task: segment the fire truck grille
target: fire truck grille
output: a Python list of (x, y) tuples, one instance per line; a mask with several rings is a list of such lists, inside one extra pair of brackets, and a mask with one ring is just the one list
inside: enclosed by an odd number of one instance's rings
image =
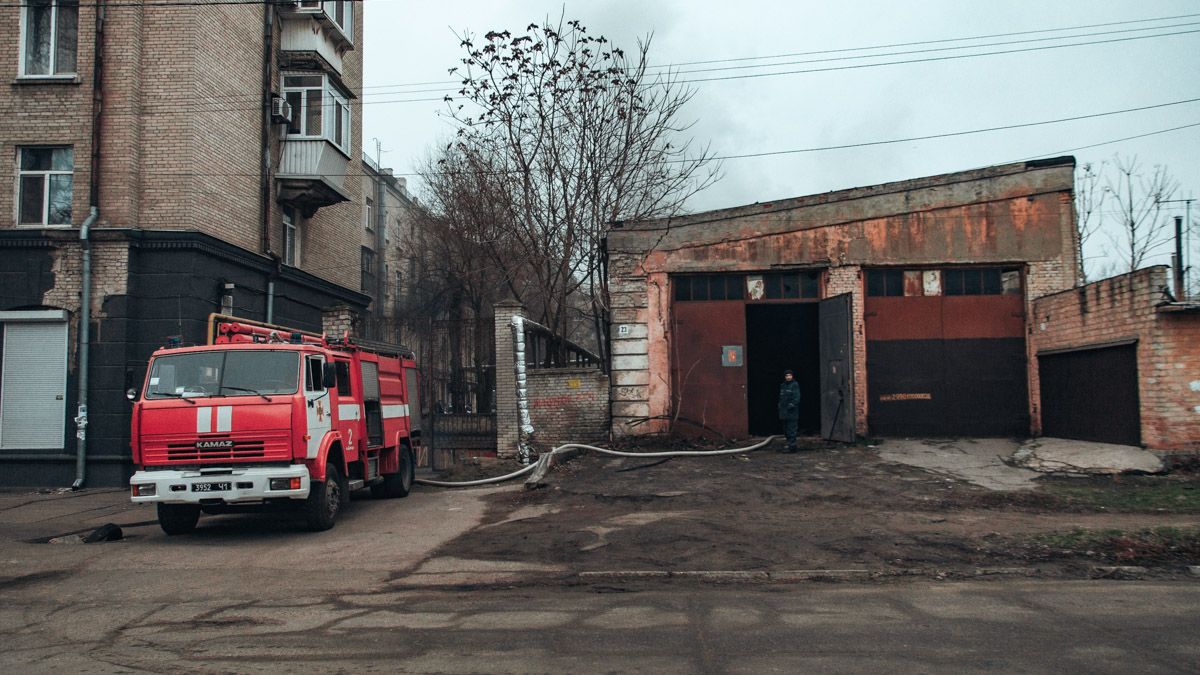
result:
[(225, 437), (204, 437), (147, 439), (143, 451), (144, 461), (149, 464), (172, 463), (188, 463), (222, 461), (267, 461), (287, 459), (291, 456), (287, 432), (261, 433), (246, 433), (253, 438)]

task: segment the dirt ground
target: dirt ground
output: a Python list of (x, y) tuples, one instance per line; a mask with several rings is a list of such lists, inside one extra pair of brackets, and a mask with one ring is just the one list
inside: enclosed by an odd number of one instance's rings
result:
[(1200, 476), (1188, 471), (1167, 476), (1044, 480), (1034, 492), (994, 492), (912, 467), (884, 462), (871, 446), (832, 446), (815, 440), (798, 455), (766, 451), (724, 457), (659, 460), (585, 455), (554, 469), (543, 488), (493, 494), (484, 526), (448, 544), (438, 553), (461, 558), (558, 564), (577, 571), (624, 570), (744, 570), (865, 569), (878, 570), (935, 569), (965, 573), (983, 567), (1036, 566), (1041, 574), (1076, 576), (1098, 565), (1149, 565), (1159, 574), (1183, 575), (1187, 565), (1200, 564)]

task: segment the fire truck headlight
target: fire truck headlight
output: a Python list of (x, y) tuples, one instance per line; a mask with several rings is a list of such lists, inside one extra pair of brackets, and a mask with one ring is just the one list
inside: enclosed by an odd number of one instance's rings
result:
[(156, 484), (135, 484), (131, 486), (132, 494), (135, 497), (139, 497), (156, 496)]
[(274, 478), (270, 479), (270, 490), (299, 490), (301, 487), (301, 477), (291, 477), (289, 478)]

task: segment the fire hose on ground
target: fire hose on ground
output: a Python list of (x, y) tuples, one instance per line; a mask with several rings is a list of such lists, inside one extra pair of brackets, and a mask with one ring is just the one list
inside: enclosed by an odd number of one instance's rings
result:
[(532, 480), (539, 480), (552, 468), (554, 456), (575, 449), (593, 451), (613, 456), (640, 458), (709, 457), (747, 453), (763, 448), (780, 436), (770, 436), (752, 445), (740, 448), (713, 450), (642, 452), (630, 452), (614, 450), (580, 443), (567, 443), (556, 447), (540, 456), (536, 462), (511, 473), (494, 477), (469, 481), (452, 482), (422, 479), (415, 479), (415, 483), (436, 487), (470, 487), (503, 482), (532, 473)]

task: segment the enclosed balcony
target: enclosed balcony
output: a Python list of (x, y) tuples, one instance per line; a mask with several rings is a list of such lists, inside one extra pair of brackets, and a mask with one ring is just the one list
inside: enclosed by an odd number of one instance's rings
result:
[(343, 187), (349, 167), (349, 158), (326, 139), (302, 139), (288, 138), (283, 141), (281, 162), (276, 174), (279, 201), (292, 204), (310, 214), (323, 207), (351, 200), (350, 196)]
[(315, 62), (320, 62), (321, 68), (340, 75), (343, 70), (343, 55), (353, 48), (353, 3), (348, 0), (301, 0), (283, 6), (280, 49), (283, 67), (311, 66)]

